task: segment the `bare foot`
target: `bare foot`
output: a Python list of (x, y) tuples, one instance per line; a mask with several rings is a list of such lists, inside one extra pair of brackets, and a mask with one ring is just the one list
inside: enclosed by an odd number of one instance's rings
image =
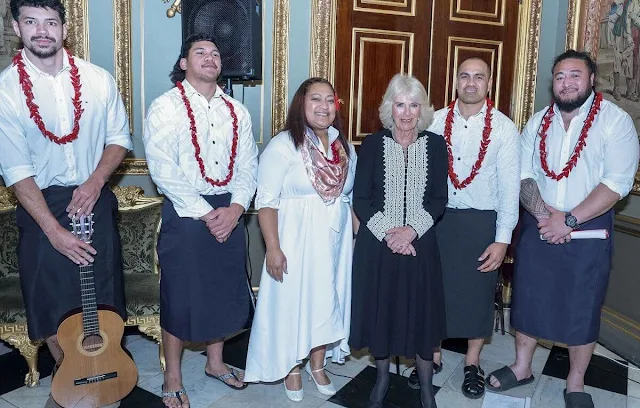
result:
[[(214, 365), (208, 361), (205, 367), (205, 372), (211, 375), (218, 377), (232, 372), (231, 368), (229, 368), (226, 364), (222, 363)], [(224, 382), (234, 387), (239, 388), (244, 386), (243, 378), (244, 380), (244, 372), (239, 370), (235, 370), (238, 380), (234, 377), (227, 378)]]

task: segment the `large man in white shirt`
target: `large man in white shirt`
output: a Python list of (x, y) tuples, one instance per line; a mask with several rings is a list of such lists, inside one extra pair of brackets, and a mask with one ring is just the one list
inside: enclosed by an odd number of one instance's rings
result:
[[(527, 211), (522, 213), (520, 234), (516, 251), (511, 323), (516, 330), (516, 362), (491, 374), (489, 388), (502, 391), (533, 381), (531, 362), (538, 337), (567, 344), (569, 348), (570, 370), (566, 382), (565, 399), (567, 406), (593, 407), (592, 397), (584, 392), (584, 378), (599, 332), (601, 307), (604, 300), (611, 265), (613, 217), (613, 205), (628, 194), (632, 187), (639, 160), (639, 143), (632, 119), (625, 111), (593, 91), (597, 67), (587, 53), (569, 50), (556, 58), (553, 67), (553, 104), (533, 116), (526, 125), (521, 138), (522, 156), (521, 203)], [(610, 238), (604, 240), (594, 239), (571, 240), (571, 231), (578, 230), (607, 229)]]
[[(25, 46), (14, 58), (13, 64), (0, 74), (0, 175), (15, 193), (19, 202), (16, 214), (20, 234), (18, 248), (21, 286), (26, 307), (29, 337), (34, 340), (46, 338), (53, 357), (60, 363), (62, 356), (55, 336), (60, 319), (69, 311), (81, 306), (81, 289), (78, 266), (95, 262), (94, 267), (97, 302), (112, 305), (125, 317), (120, 241), (116, 228), (117, 200), (106, 183), (132, 146), (126, 112), (113, 78), (105, 70), (71, 55), (63, 49), (63, 42), (67, 35), (64, 6), (60, 0), (11, 0), (10, 5), (14, 30)], [(81, 241), (69, 231), (71, 215), (86, 215), (94, 212), (95, 230), (91, 246)]]
[[(493, 102), (487, 97), (492, 81), (490, 67), (484, 60), (475, 57), (464, 60), (458, 68), (456, 85), (457, 97), (450, 105), (436, 112), (429, 130), (443, 136), (447, 144), (449, 166), (448, 189), (448, 204), (442, 219), (435, 225), (442, 266), (445, 298), (447, 337), (468, 339), (468, 350), (465, 358), (463, 394), (469, 398), (480, 398), (484, 393), (484, 374), (479, 363), (479, 356), (486, 338), (491, 336), (494, 316), (494, 297), (498, 274), (497, 269), (501, 265), (518, 218), (519, 170), (519, 133), (514, 123), (494, 107)], [(436, 373), (441, 365), (441, 355), (438, 351), (433, 357)], [(412, 374), (409, 384), (416, 389), (419, 385), (418, 377)]]
[(222, 360), (223, 338), (243, 328), (249, 318), (250, 300), (245, 268), (246, 250), (242, 215), (248, 207), (256, 189), (257, 158), (258, 150), (252, 134), (249, 112), (241, 103), (225, 95), (216, 83), (221, 71), (221, 57), (213, 39), (207, 35), (195, 34), (185, 40), (171, 77), (176, 86), (153, 101), (148, 113), (143, 138), (151, 177), (166, 198), (163, 209), (163, 220), (158, 247), (161, 272), (161, 325), (167, 367), (164, 375), (163, 398), (166, 405), (180, 407), (187, 400), (182, 382), (180, 363), (184, 341), (207, 342), (207, 360), (204, 373), (236, 389), (244, 389), (243, 373), (226, 366)]

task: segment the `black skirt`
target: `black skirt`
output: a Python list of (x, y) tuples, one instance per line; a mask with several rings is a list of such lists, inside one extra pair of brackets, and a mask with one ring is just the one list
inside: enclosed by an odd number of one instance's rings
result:
[[(203, 221), (179, 217), (170, 200), (166, 199), (163, 205), (161, 229), (158, 244), (158, 253), (161, 271), (160, 290), (161, 301), (160, 320), (161, 327), (174, 336), (184, 341), (201, 342), (219, 339), (242, 329), (249, 318), (250, 306), (249, 290), (245, 267), (246, 253), (243, 217), (226, 242), (220, 244), (207, 228)], [(231, 194), (203, 196), (215, 208), (229, 206)]]
[(527, 212), (522, 212), (520, 236), (516, 249), (511, 315), (511, 324), (517, 330), (528, 335), (562, 343), (572, 346), (588, 344), (597, 340), (599, 333), (601, 308), (604, 302), (611, 266), (613, 215), (612, 210), (603, 215), (583, 224), (581, 230), (598, 229), (608, 229), (610, 236), (605, 240), (593, 239), (573, 240), (567, 244), (552, 245), (540, 239), (536, 219)]
[[(55, 334), (61, 320), (68, 312), (81, 307), (80, 280), (79, 266), (56, 250), (51, 244), (45, 234), (23, 207), (19, 205), (16, 211), (16, 217), (19, 231), (18, 256), (21, 286), (27, 314), (27, 320), (29, 337), (33, 340), (45, 338)], [(115, 195), (106, 185), (93, 209), (94, 231), (91, 244), (96, 250), (93, 268), (95, 276), (96, 296), (98, 304), (106, 305), (116, 308), (122, 318), (126, 320), (120, 239), (116, 225), (118, 204)], [(51, 186), (41, 191), (49, 209), (61, 225), (71, 230), (66, 208), (72, 199), (72, 193), (77, 187)]]
[(438, 248), (433, 227), (413, 243), (417, 253), (417, 257), (394, 254), (387, 246), (386, 241), (379, 242), (364, 224), (360, 229), (354, 250), (351, 332), (349, 344), (355, 349), (368, 348), (373, 357), (385, 357), (392, 355), (414, 358), (416, 354), (427, 360), (432, 360), (433, 350), (445, 337), (445, 325), (443, 287)]
[(447, 208), (441, 220), (436, 226), (436, 233), (442, 266), (445, 300), (447, 338), (482, 338), (491, 336), (495, 311), (494, 300), (498, 275), (497, 271), (484, 273), (476, 269), (483, 263), (477, 260), (488, 246), (495, 241), (496, 221), (497, 215), (495, 211), (484, 211), (472, 209), (455, 209)]

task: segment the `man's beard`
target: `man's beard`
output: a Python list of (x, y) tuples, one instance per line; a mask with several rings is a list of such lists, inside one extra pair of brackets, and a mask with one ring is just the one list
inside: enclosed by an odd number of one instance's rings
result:
[[(46, 59), (52, 57), (62, 48), (54, 38), (48, 37), (31, 37), (32, 45), (26, 47), (37, 57), (41, 59)], [(34, 42), (40, 39), (46, 39), (51, 41), (51, 47), (47, 50), (38, 49)]]
[(582, 106), (590, 96), (592, 91), (589, 87), (584, 92), (579, 94), (572, 100), (565, 101), (561, 101), (557, 94), (556, 95), (554, 91), (554, 101), (560, 110), (564, 112), (572, 112)]

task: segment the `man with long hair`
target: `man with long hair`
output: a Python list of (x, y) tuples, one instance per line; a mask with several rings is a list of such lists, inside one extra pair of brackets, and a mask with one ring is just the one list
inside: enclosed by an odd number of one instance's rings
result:
[(158, 253), (162, 276), (160, 286), (162, 336), (167, 366), (164, 374), (163, 401), (167, 407), (188, 407), (189, 403), (182, 381), (181, 358), (184, 341), (207, 342), (207, 360), (205, 374), (235, 389), (244, 389), (243, 373), (224, 364), (222, 357), (224, 338), (242, 329), (248, 320), (250, 309), (250, 296), (245, 272), (246, 250), (243, 215), (255, 193), (258, 150), (252, 134), (250, 116), (244, 105), (224, 94), (216, 84), (221, 71), (221, 56), (213, 38), (203, 34), (195, 34), (184, 40), (180, 55), (170, 76), (175, 86), (152, 102), (147, 115), (143, 137), (151, 177), (166, 198), (162, 214), (163, 221), (158, 242)]

